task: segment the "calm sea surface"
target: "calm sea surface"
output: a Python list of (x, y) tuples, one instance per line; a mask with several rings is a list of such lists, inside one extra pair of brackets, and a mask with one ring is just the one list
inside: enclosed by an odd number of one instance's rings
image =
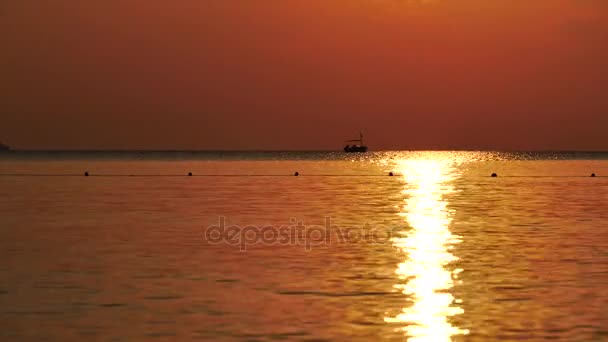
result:
[(173, 341), (177, 340), (246, 341), (519, 341), (608, 341), (608, 177), (608, 154), (588, 153), (388, 152), (355, 156), (338, 153), (176, 153), (19, 153), (0, 154), (0, 341), (85, 340), (114, 341)]

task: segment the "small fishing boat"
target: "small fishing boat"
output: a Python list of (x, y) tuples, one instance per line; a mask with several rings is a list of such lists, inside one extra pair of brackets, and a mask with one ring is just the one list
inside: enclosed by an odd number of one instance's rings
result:
[(359, 139), (347, 140), (348, 143), (355, 142), (359, 144), (352, 144), (354, 145), (347, 144), (344, 148), (344, 152), (349, 153), (364, 153), (368, 151), (368, 147), (364, 145), (363, 139), (363, 135), (360, 131), (360, 135)]

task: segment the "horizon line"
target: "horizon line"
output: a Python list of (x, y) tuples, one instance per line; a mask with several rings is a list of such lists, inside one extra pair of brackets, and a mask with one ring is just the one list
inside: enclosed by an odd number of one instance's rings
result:
[[(316, 150), (312, 150), (297, 149), (291, 150), (269, 149), (268, 150), (262, 149), (258, 150), (254, 149), (12, 149), (6, 152), (13, 153), (113, 153), (333, 153), (346, 153), (341, 150), (320, 149)], [(575, 150), (553, 149), (472, 149), (434, 149), (382, 149), (369, 151), (366, 153), (383, 152), (484, 152), (507, 153), (608, 153), (608, 150)]]

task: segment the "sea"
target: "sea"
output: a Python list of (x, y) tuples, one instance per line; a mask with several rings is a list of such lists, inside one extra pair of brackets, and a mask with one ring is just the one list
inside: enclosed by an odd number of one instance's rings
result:
[(479, 341), (608, 341), (608, 153), (574, 152), (391, 151), (354, 154), (327, 152), (223, 152), (27, 151), (0, 154), (0, 341)]

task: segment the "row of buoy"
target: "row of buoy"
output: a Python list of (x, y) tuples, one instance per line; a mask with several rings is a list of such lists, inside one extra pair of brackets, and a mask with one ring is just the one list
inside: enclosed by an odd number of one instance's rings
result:
[[(497, 178), (498, 176), (498, 174), (496, 173), (492, 173), (491, 176), (493, 178)], [(87, 177), (91, 176), (90, 175), (88, 171), (86, 172), (84, 172), (84, 176)], [(389, 171), (388, 176), (392, 177), (396, 175), (392, 172), (390, 172)], [(297, 171), (292, 175), (297, 176), (298, 176), (301, 174)], [(192, 178), (193, 174), (194, 173), (190, 172), (187, 175)], [(592, 177), (596, 177), (596, 175), (597, 174), (593, 173), (589, 176)]]
[[(498, 177), (497, 173), (493, 173), (492, 172), (491, 177), (495, 178)], [(593, 173), (589, 176), (592, 177), (596, 177), (596, 175), (597, 174)]]
[[(84, 172), (84, 176), (87, 177), (91, 176), (90, 175), (88, 171), (86, 172)], [(190, 177), (194, 176), (193, 175), (192, 171), (191, 173), (190, 171), (187, 175)], [(300, 174), (300, 173), (296, 171), (294, 174), (294, 176), (299, 176)], [(394, 174), (395, 173), (391, 172), (390, 171), (389, 176), (394, 176)]]

